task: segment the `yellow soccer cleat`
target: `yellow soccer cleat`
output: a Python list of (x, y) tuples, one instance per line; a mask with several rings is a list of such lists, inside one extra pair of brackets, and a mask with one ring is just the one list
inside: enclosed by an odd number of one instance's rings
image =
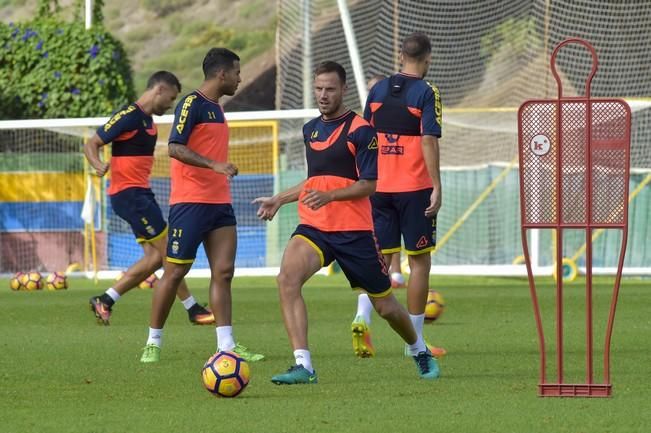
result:
[(358, 316), (354, 320), (351, 325), (353, 350), (356, 356), (360, 358), (367, 358), (375, 356), (375, 351), (371, 339), (370, 329), (363, 318)]

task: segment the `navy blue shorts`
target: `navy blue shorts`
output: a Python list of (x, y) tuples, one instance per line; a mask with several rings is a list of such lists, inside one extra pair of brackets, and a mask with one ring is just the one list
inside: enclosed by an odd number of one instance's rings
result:
[(306, 225), (299, 225), (291, 237), (300, 237), (306, 241), (314, 248), (321, 258), (321, 266), (326, 266), (336, 260), (349, 281), (352, 288), (365, 290), (370, 296), (379, 297), (385, 296), (391, 293), (391, 284), (383, 257), (379, 251), (376, 241), (371, 231), (351, 231), (325, 232)]
[(182, 203), (171, 205), (169, 215), (169, 225), (170, 229), (167, 248), (167, 261), (175, 263), (193, 263), (199, 246), (209, 232), (223, 227), (236, 225), (236, 219), (231, 204)]
[(375, 232), (383, 255), (401, 251), (401, 235), (404, 240), (405, 251), (409, 255), (416, 255), (432, 251), (436, 244), (436, 216), (432, 218), (424, 217), (425, 209), (429, 206), (432, 188), (417, 191), (398, 193), (385, 193), (377, 192), (370, 197), (371, 201)]
[(131, 187), (110, 196), (111, 205), (115, 213), (129, 224), (136, 238), (139, 243), (152, 241), (162, 237), (167, 233), (167, 224), (163, 217), (162, 212), (151, 189), (145, 188)]

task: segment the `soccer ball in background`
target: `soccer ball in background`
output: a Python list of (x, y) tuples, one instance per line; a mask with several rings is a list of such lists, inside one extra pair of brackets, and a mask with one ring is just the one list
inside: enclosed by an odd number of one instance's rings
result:
[(14, 291), (25, 290), (24, 286), (22, 284), (21, 280), (24, 273), (18, 271), (10, 281), (9, 286), (10, 284), (10, 289)]
[(205, 364), (202, 370), (202, 380), (205, 388), (215, 396), (228, 397), (234, 397), (240, 394), (245, 388), (249, 382), (250, 374), (248, 363), (236, 354), (232, 352), (220, 351), (211, 356)]
[(151, 289), (155, 286), (154, 285), (158, 279), (156, 275), (152, 274), (139, 284), (138, 287), (141, 289)]
[(445, 308), (445, 304), (444, 300), (442, 296), (439, 292), (433, 290), (429, 290), (425, 311), (425, 320), (429, 322), (437, 320), (442, 314)]
[(47, 276), (45, 285), (46, 289), (50, 291), (67, 289), (68, 287), (67, 279), (64, 273), (60, 272), (52, 272)]
[(35, 271), (33, 272), (25, 273), (20, 277), (19, 282), (23, 285), (25, 290), (30, 291), (40, 290), (42, 287), (42, 277), (40, 273)]

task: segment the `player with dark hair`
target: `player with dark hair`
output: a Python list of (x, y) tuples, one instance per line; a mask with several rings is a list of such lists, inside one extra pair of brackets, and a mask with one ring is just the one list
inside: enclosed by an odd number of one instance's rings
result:
[(176, 289), (194, 262), (199, 245), (203, 243), (211, 271), (210, 292), (210, 305), (216, 317), (217, 350), (232, 351), (250, 361), (260, 360), (264, 356), (247, 351), (245, 347), (236, 344), (232, 334), (231, 281), (233, 277), (236, 251), (236, 220), (231, 203), (230, 180), (238, 174), (238, 168), (228, 161), (228, 126), (219, 99), (224, 95), (233, 95), (240, 82), (240, 59), (236, 54), (226, 48), (211, 48), (203, 60), (204, 81), (199, 88), (183, 98), (176, 106), (175, 118), (169, 140), (169, 154), (171, 158), (171, 187), (169, 220), (170, 228), (163, 276), (153, 296), (148, 339), (141, 358), (141, 363), (159, 362), (163, 328), (170, 311)]
[[(175, 75), (167, 71), (157, 71), (148, 80), (146, 90), (135, 103), (129, 105), (116, 112), (84, 145), (84, 154), (99, 176), (106, 175), (110, 164), (101, 160), (98, 149), (112, 141), (111, 180), (108, 192), (114, 212), (129, 224), (144, 252), (144, 256), (129, 268), (118, 282), (101, 295), (90, 297), (90, 307), (99, 322), (108, 325), (114, 303), (122, 296), (161, 267), (167, 243), (167, 224), (151, 189), (149, 180), (151, 175), (157, 138), (157, 130), (151, 114), (162, 115), (171, 107), (181, 89), (181, 84)], [(214, 324), (214, 315), (198, 304), (183, 281), (178, 289), (177, 295), (188, 312), (190, 322), (197, 324)]]
[[(410, 275), (407, 287), (407, 308), (419, 338), (423, 338), (424, 313), (429, 289), (429, 275), (431, 267), (431, 251), (435, 249), (436, 235), (436, 216), (441, 204), (442, 194), (440, 176), (438, 140), (441, 136), (442, 108), (439, 90), (424, 79), (430, 65), (432, 48), (429, 38), (424, 33), (416, 32), (406, 37), (403, 42), (400, 57), (402, 68), (400, 72), (384, 79), (374, 86), (369, 93), (363, 115), (377, 131), (379, 149), (377, 190), (371, 198), (375, 230), (381, 250), (387, 260), (389, 255), (400, 252), (402, 237), (410, 268)], [(368, 324), (371, 308), (371, 301), (363, 293), (358, 300), (358, 309), (352, 325), (354, 350), (359, 357), (372, 356), (372, 349), (364, 343), (370, 339)], [(430, 350), (437, 356), (445, 355), (445, 350), (431, 346)]]
[(272, 197), (260, 197), (253, 201), (260, 204), (258, 216), (265, 220), (271, 220), (283, 204), (298, 201), (299, 223), (285, 250), (277, 280), (284, 322), (294, 353), (295, 363), (287, 372), (273, 376), (272, 382), (278, 384), (317, 384), (317, 375), (312, 366), (307, 333), (308, 326), (306, 305), (302, 296), (302, 285), (320, 269), (336, 260), (353, 288), (359, 288), (369, 293), (374, 308), (408, 344), (422, 378), (435, 380), (439, 375), (438, 365), (427, 349), (423, 340), (418, 338), (405, 309), (393, 295), (385, 264), (375, 242), (369, 197), (374, 192), (377, 175), (377, 140), (374, 130), (367, 122), (344, 105), (343, 98), (346, 88), (346, 76), (344, 68), (336, 62), (324, 62), (315, 69), (314, 92), (321, 115), (305, 124), (303, 130), (308, 170), (307, 179), (299, 184)]

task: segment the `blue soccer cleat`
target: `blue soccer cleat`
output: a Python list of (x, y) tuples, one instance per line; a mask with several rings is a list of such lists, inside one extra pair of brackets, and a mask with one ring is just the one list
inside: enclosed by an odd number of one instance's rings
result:
[(278, 385), (308, 384), (314, 384), (318, 383), (316, 372), (310, 373), (303, 365), (294, 365), (288, 369), (285, 373), (279, 374), (272, 377), (271, 381)]
[(415, 356), (412, 357), (417, 366), (419, 374), (422, 379), (436, 379), (440, 377), (440, 372), (437, 360), (432, 356), (432, 355), (428, 348), (426, 351), (420, 352)]

